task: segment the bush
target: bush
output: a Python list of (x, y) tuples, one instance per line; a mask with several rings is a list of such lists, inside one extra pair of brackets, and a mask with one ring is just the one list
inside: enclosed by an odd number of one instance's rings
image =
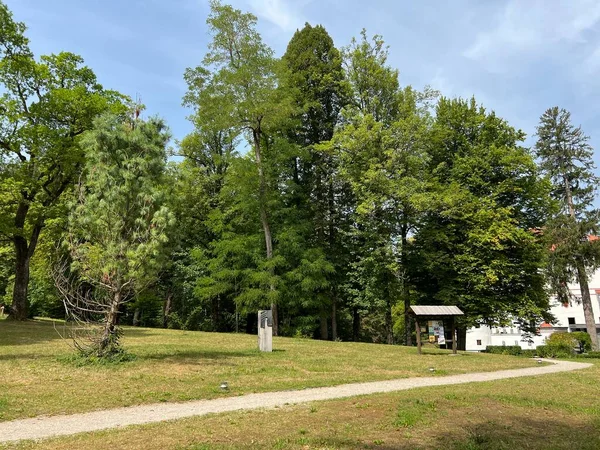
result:
[(569, 344), (562, 343), (560, 344), (546, 345), (536, 346), (536, 352), (538, 356), (546, 358), (567, 358), (573, 356), (573, 348)]
[(586, 332), (579, 331), (581, 332), (575, 332), (569, 333), (578, 341), (579, 349), (580, 353), (586, 352), (590, 350), (591, 350), (591, 339), (590, 335)]
[(569, 346), (572, 348), (576, 347), (579, 344), (573, 333), (563, 332), (555, 332), (550, 335), (546, 340), (546, 345), (551, 346)]
[(536, 355), (536, 351), (528, 349), (523, 349), (519, 346), (487, 346), (485, 353), (509, 355), (525, 357), (531, 358)]
[(486, 346), (486, 353), (507, 355), (520, 356), (524, 350), (520, 346)]
[(590, 351), (579, 355), (578, 356), (578, 357), (583, 358), (596, 358), (600, 359), (600, 351)]
[(532, 358), (537, 355), (537, 352), (535, 350), (527, 349), (523, 349), (521, 352), (520, 356), (530, 358)]

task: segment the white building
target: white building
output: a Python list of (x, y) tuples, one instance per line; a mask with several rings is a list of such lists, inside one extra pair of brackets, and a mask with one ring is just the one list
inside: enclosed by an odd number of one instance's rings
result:
[[(494, 327), (482, 326), (469, 329), (466, 336), (466, 351), (483, 351), (488, 346), (509, 346), (518, 345), (525, 349), (534, 349), (539, 345), (543, 345), (547, 337), (555, 331), (586, 331), (585, 319), (581, 299), (581, 292), (578, 284), (570, 284), (569, 288), (576, 299), (569, 305), (563, 305), (553, 297), (550, 299), (551, 313), (556, 319), (553, 324), (544, 323), (539, 326), (539, 335), (533, 337), (533, 342), (527, 342), (517, 325), (502, 327)], [(600, 270), (597, 270), (589, 280), (589, 287), (596, 324), (596, 331), (600, 333)]]

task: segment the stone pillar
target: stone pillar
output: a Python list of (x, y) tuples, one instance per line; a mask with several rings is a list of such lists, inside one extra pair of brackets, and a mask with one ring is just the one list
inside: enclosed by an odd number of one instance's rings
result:
[(265, 352), (272, 352), (273, 321), (272, 310), (258, 310), (258, 342), (259, 350)]

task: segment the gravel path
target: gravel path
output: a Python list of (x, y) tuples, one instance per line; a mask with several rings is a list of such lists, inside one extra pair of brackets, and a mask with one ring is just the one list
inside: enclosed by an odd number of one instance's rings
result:
[(82, 414), (51, 416), (44, 416), (28, 419), (0, 422), (0, 443), (10, 442), (27, 439), (39, 439), (134, 425), (178, 419), (215, 413), (263, 408), (269, 408), (291, 404), (342, 398), (361, 395), (390, 392), (422, 387), (460, 384), (539, 375), (583, 369), (593, 365), (586, 363), (544, 360), (554, 364), (545, 366), (480, 373), (475, 373), (438, 377), (410, 378), (386, 381), (347, 384), (339, 386), (288, 391), (260, 393), (212, 400), (203, 400), (180, 403), (163, 403), (96, 411)]

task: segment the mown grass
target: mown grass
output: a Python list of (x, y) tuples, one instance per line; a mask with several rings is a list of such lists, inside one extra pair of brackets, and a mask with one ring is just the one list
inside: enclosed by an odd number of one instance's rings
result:
[(453, 386), (424, 388), (407, 391), (285, 407), (280, 409), (231, 413), (73, 436), (36, 443), (26, 442), (4, 447), (11, 450), (44, 449), (66, 450), (71, 449), (139, 449), (149, 450), (170, 449), (187, 450), (232, 449), (428, 449), (469, 450), (560, 449), (597, 450), (600, 446), (600, 362), (594, 361), (595, 367), (582, 371)]
[[(274, 338), (274, 353), (259, 353), (256, 336), (135, 328), (126, 328), (123, 344), (136, 359), (125, 363), (102, 365), (83, 365), (69, 356), (73, 353), (68, 341), (61, 339), (57, 331), (64, 332), (64, 324), (41, 321), (18, 323), (1, 320), (0, 325), (0, 375), (2, 382), (0, 393), (0, 421), (49, 414), (71, 413), (154, 402), (169, 402), (212, 398), (250, 393), (332, 385), (353, 382), (410, 377), (431, 376), (430, 367), (435, 367), (434, 376), (532, 366), (534, 361), (508, 356), (465, 353), (452, 357), (446, 351), (430, 350), (418, 357), (414, 348), (370, 344), (329, 342), (287, 338)], [(222, 381), (229, 381), (229, 392), (222, 392), (219, 387)]]

